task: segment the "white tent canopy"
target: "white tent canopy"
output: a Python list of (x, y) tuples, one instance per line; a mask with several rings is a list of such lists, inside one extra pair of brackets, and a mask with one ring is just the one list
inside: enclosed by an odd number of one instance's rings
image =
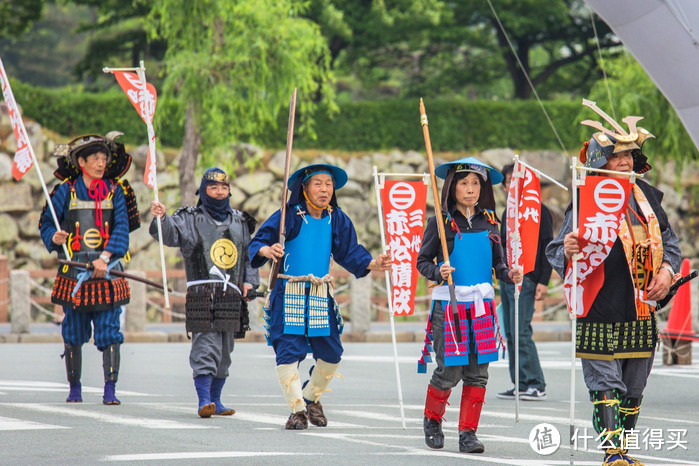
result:
[(695, 145), (699, 148), (699, 40), (699, 0), (585, 0), (588, 5), (605, 21), (648, 74), (675, 109)]

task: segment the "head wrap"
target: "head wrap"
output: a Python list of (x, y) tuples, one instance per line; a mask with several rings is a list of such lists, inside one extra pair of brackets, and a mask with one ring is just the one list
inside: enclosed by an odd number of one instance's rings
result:
[(230, 206), (230, 193), (223, 199), (216, 199), (210, 196), (206, 192), (206, 187), (211, 184), (216, 183), (224, 183), (230, 187), (230, 180), (228, 175), (221, 169), (215, 167), (207, 170), (204, 174), (201, 181), (200, 186), (196, 193), (200, 196), (197, 206), (202, 205), (209, 215), (216, 220), (223, 221), (227, 218), (229, 212), (234, 212)]

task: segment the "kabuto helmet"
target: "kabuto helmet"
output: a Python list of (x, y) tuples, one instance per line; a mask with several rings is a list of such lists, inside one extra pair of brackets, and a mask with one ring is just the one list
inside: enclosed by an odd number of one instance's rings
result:
[(58, 168), (54, 173), (56, 177), (62, 180), (76, 178), (81, 172), (79, 167), (78, 158), (83, 154), (97, 149), (106, 154), (107, 160), (104, 178), (115, 179), (121, 178), (128, 170), (131, 164), (132, 158), (125, 150), (124, 145), (115, 140), (124, 134), (117, 131), (112, 131), (103, 136), (92, 134), (83, 135), (75, 138), (66, 144), (57, 144), (54, 148), (52, 155), (58, 158)]
[(628, 132), (611, 117), (597, 107), (595, 102), (583, 98), (583, 105), (590, 108), (612, 125), (614, 131), (607, 129), (599, 121), (585, 120), (580, 123), (602, 131), (593, 134), (592, 138), (584, 143), (580, 151), (580, 161), (586, 166), (592, 168), (600, 168), (606, 165), (609, 155), (630, 150), (633, 157), (633, 171), (640, 174), (647, 172), (652, 168), (648, 163), (648, 158), (642, 153), (642, 146), (646, 139), (656, 137), (644, 129), (635, 125), (644, 117), (628, 116), (620, 120), (628, 125)]

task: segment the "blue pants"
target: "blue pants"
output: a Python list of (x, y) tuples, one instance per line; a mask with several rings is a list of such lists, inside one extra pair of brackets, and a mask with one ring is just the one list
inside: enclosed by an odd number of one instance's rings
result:
[(309, 350), (309, 344), (315, 360), (320, 359), (332, 364), (340, 362), (343, 351), (334, 308), (334, 302), (332, 298), (329, 299), (329, 319), (330, 335), (321, 337), (308, 337), (304, 335), (292, 335), (284, 334), (283, 309), (283, 292), (272, 296), (271, 304), (269, 337), (276, 354), (276, 364), (280, 365), (300, 362), (304, 360)]
[(123, 335), (120, 330), (120, 323), (121, 305), (113, 309), (95, 312), (76, 312), (73, 308), (63, 307), (65, 316), (62, 322), (61, 331), (64, 342), (67, 345), (75, 346), (85, 344), (91, 339), (93, 323), (94, 321), (94, 342), (98, 349), (102, 350), (113, 344), (119, 343), (123, 343), (124, 339)]
[[(536, 288), (537, 284), (526, 276), (522, 283), (522, 287), (519, 297), (519, 343), (519, 391), (526, 391), (530, 386), (541, 391), (545, 390), (545, 380), (534, 341), (531, 323), (535, 309), (534, 305)], [(515, 285), (500, 281), (501, 291), (501, 300), (503, 308), (503, 326), (506, 334), (510, 377), (513, 385), (515, 381), (515, 376), (514, 301)]]

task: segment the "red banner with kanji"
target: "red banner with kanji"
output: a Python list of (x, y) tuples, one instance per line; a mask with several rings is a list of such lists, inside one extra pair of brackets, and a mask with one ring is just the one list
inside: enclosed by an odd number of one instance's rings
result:
[(418, 275), (416, 264), (418, 254), (420, 249), (425, 222), (427, 187), (423, 181), (408, 182), (404, 181), (386, 180), (381, 191), (383, 218), (386, 230), (386, 239), (393, 261), (391, 276), (392, 280), (392, 307), (394, 315), (412, 315), (414, 308), (414, 301)]
[(0, 85), (2, 89), (3, 96), (13, 130), (16, 142), (16, 150), (12, 165), (12, 175), (17, 181), (28, 172), (33, 164), (33, 159), (30, 146), (25, 127), (20, 114), (13, 94), (1, 58), (0, 61)]
[(149, 148), (144, 177), (144, 182), (152, 189), (155, 185), (156, 170), (155, 137), (152, 125), (154, 113), (156, 108), (157, 98), (157, 92), (152, 84), (146, 83), (145, 90), (142, 82), (136, 73), (117, 71), (113, 72), (119, 84), (147, 126), (149, 139)]
[(623, 220), (632, 186), (628, 179), (614, 178), (599, 176), (587, 176), (584, 183), (579, 190), (579, 210), (578, 241), (582, 258), (577, 261), (577, 272), (576, 283), (573, 283), (573, 260), (569, 262), (564, 281), (564, 292), (568, 306), (572, 311), (572, 289), (576, 286), (576, 317), (585, 317), (589, 310), (604, 282), (604, 269), (603, 264), (618, 236), (619, 229)]
[[(541, 190), (539, 176), (529, 168), (517, 162), (513, 171), (507, 201), (507, 260), (511, 268), (521, 268), (524, 275), (534, 270), (536, 260), (541, 217)], [(515, 257), (516, 250), (520, 253)]]

